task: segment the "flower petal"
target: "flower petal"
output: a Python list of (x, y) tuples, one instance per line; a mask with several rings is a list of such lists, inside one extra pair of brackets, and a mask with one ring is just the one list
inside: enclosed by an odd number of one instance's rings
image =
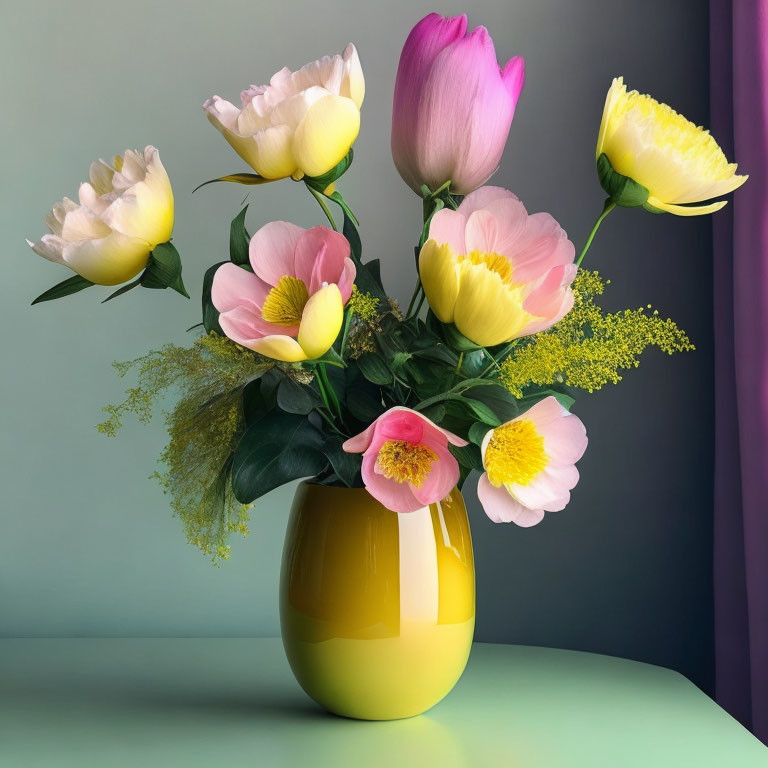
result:
[(496, 487), (491, 484), (486, 473), (483, 473), (478, 481), (477, 494), (486, 514), (493, 522), (500, 523), (512, 522), (521, 527), (528, 527), (538, 524), (544, 517), (544, 509), (532, 510), (524, 506), (510, 496), (504, 487)]
[(306, 359), (315, 359), (321, 357), (333, 344), (341, 330), (343, 319), (343, 304), (341, 294), (337, 285), (329, 284), (319, 290), (310, 297), (304, 309), (298, 333), (298, 343), (306, 354)]
[(360, 112), (352, 99), (329, 94), (314, 103), (309, 109), (297, 129), (293, 138), (292, 148), (298, 169), (310, 177), (320, 176), (333, 168), (347, 155), (359, 132), (360, 124)]
[(426, 297), (430, 307), (439, 320), (446, 323), (453, 322), (456, 304), (459, 293), (459, 280), (460, 270), (456, 257), (449, 244), (440, 245), (431, 239), (422, 247), (419, 257), (419, 274)]
[(306, 230), (294, 224), (284, 221), (272, 221), (261, 227), (252, 237), (249, 246), (249, 257), (250, 263), (256, 275), (266, 283), (273, 287), (277, 285), (282, 276), (296, 276), (295, 253), (298, 241)]

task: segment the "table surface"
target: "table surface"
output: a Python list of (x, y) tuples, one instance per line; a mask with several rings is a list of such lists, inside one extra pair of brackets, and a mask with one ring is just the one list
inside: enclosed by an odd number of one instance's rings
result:
[(309, 700), (292, 678), (279, 638), (116, 639), (17, 639), (0, 641), (0, 766), (11, 768), (121, 767), (208, 768), (292, 766), (380, 766), (562, 768), (737, 767), (768, 766), (768, 749), (681, 675), (658, 667), (599, 655), (533, 647), (476, 644), (462, 680), (445, 700), (421, 717), (392, 722), (361, 722), (330, 716)]

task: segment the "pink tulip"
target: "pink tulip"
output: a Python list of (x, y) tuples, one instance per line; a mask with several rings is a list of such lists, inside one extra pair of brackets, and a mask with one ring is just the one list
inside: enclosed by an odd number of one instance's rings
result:
[(495, 522), (513, 522), (522, 527), (530, 527), (540, 522), (546, 512), (560, 511), (569, 503), (571, 489), (578, 483), (579, 475), (575, 465), (587, 448), (587, 437), (583, 422), (559, 404), (555, 397), (549, 396), (518, 417), (488, 432), (483, 441), (481, 448), (485, 472), (480, 478), (478, 485), (478, 497), (488, 517)]
[(466, 446), (467, 442), (454, 434), (439, 427), (420, 413), (398, 405), (384, 413), (363, 432), (343, 443), (344, 451), (351, 453), (363, 453), (362, 476), (367, 491), (388, 509), (401, 513), (413, 512), (446, 497), (457, 483), (460, 473), (458, 463), (447, 447), (449, 442), (456, 446)]
[(220, 313), (219, 324), (226, 335), (235, 342), (268, 357), (288, 362), (296, 362), (322, 356), (335, 341), (343, 321), (343, 307), (350, 297), (356, 273), (350, 254), (349, 242), (342, 235), (322, 225), (307, 230), (287, 222), (275, 221), (265, 225), (253, 235), (248, 250), (253, 273), (232, 263), (223, 264), (214, 275), (211, 296), (212, 303)]
[(452, 192), (466, 194), (482, 185), (498, 167), (525, 78), (524, 59), (518, 56), (511, 58), (503, 68), (499, 67), (492, 39), (484, 27), (478, 27), (466, 36), (467, 15), (447, 18), (432, 12), (413, 28), (402, 50), (395, 86), (391, 143), (393, 158), (400, 175), (417, 194), (421, 194), (421, 185), (425, 184), (433, 191), (450, 179)]

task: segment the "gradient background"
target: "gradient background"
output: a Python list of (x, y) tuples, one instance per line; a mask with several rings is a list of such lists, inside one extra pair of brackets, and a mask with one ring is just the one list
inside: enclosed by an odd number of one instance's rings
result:
[[(199, 105), (214, 92), (233, 101), (247, 84), (264, 82), (283, 64), (294, 68), (355, 41), (365, 69), (367, 90), (355, 163), (341, 185), (361, 221), (366, 258), (380, 257), (389, 291), (405, 302), (412, 288), (412, 246), (420, 227), (420, 203), (400, 180), (388, 154), (391, 100), (399, 50), (411, 26), (430, 10), (458, 14), (467, 3), (412, 0), (372, 4), (219, 0), (215, 3), (135, 0), (129, 6), (115, 0), (11, 3), (1, 0), (0, 51), (2, 176), (0, 222), (4, 248), (0, 300), (3, 345), (0, 429), (0, 636), (229, 636), (278, 634), (277, 585), (283, 535), (293, 486), (278, 489), (257, 503), (248, 540), (234, 542), (232, 559), (218, 570), (186, 542), (157, 484), (149, 479), (165, 440), (162, 418), (148, 428), (130, 422), (116, 441), (97, 434), (101, 405), (121, 397), (122, 387), (109, 362), (137, 357), (155, 345), (191, 340), (183, 330), (199, 320), (198, 293), (206, 266), (227, 256), (229, 221), (248, 197), (250, 232), (271, 219), (288, 218), (306, 227), (323, 221), (320, 211), (302, 187), (287, 181), (263, 190), (221, 185), (190, 193), (202, 180), (243, 169), (241, 161), (206, 120)], [(586, 263), (614, 281), (604, 304), (611, 309), (652, 303), (687, 329), (699, 350), (670, 358), (652, 350), (620, 386), (580, 397), (574, 409), (586, 423), (591, 446), (579, 466), (583, 476), (569, 507), (530, 530), (491, 524), (478, 506), (471, 481), (467, 491), (477, 560), (477, 640), (557, 646), (629, 657), (676, 668), (707, 689), (712, 680), (711, 530), (712, 416), (711, 240), (709, 219), (682, 219), (620, 209), (607, 220)], [(496, 183), (516, 191), (531, 211), (550, 210), (580, 247), (602, 204), (593, 153), (605, 93), (614, 75), (670, 104), (697, 123), (708, 123), (706, 0), (645, 1), (474, 0), (469, 24), (489, 27), (501, 60), (520, 53), (527, 59), (528, 78)], [(30, 309), (29, 301), (69, 273), (31, 254), (23, 240), (42, 235), (44, 212), (63, 195), (74, 196), (91, 160), (150, 143), (159, 147), (178, 200), (175, 236), (192, 302), (169, 292), (136, 291), (101, 307), (102, 288)]]

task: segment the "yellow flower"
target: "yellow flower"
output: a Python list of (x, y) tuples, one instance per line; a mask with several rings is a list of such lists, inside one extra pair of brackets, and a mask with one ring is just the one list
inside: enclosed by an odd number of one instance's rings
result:
[(667, 212), (684, 216), (708, 214), (718, 210), (727, 203), (723, 200), (699, 206), (688, 205), (722, 196), (738, 188), (748, 177), (736, 175), (737, 164), (729, 162), (713, 137), (666, 105), (636, 91), (627, 92), (623, 77), (614, 79), (607, 95), (597, 143), (596, 155), (601, 183), (616, 204), (630, 207), (642, 205), (653, 212)]
[(143, 151), (127, 150), (123, 156), (116, 155), (111, 166), (101, 160), (91, 164), (89, 181), (80, 185), (77, 203), (67, 197), (56, 204), (45, 219), (50, 231), (37, 242), (27, 241), (34, 251), (48, 260), (64, 264), (90, 282), (102, 285), (115, 285), (130, 280), (146, 267), (151, 249), (170, 240), (174, 221), (174, 198), (169, 178), (161, 162), (156, 148), (148, 145)]
[(573, 245), (554, 219), (547, 213), (528, 215), (522, 203), (509, 191), (487, 185), (466, 196), (456, 211), (444, 209), (435, 214), (430, 222), (429, 237), (418, 256), (420, 277), (430, 309), (441, 322), (454, 325), (463, 336), (478, 346), (493, 346), (543, 330), (558, 322), (571, 308), (574, 298), (570, 286), (576, 272)]
[(273, 76), (268, 85), (252, 86), (241, 94), (241, 109), (216, 95), (202, 105), (211, 123), (220, 131), (235, 150), (258, 174), (267, 179), (313, 177), (321, 176), (332, 169), (344, 159), (358, 135), (360, 124), (360, 111), (364, 96), (364, 77), (355, 45), (349, 44), (341, 55), (328, 56), (308, 64), (296, 72), (284, 68)]

